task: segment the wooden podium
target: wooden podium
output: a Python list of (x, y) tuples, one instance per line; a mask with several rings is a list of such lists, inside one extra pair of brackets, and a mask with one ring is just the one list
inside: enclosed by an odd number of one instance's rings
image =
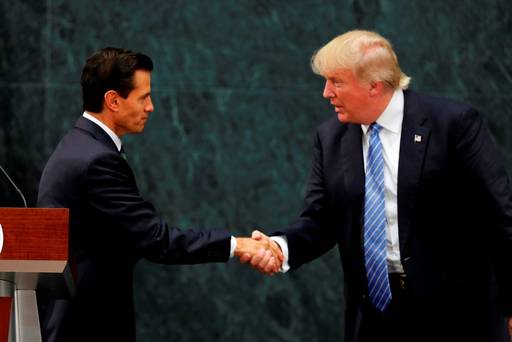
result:
[(3, 245), (0, 250), (0, 342), (36, 342), (41, 341), (41, 337), (35, 290), (63, 298), (67, 298), (73, 295), (75, 290), (72, 276), (68, 261), (68, 230), (69, 214), (68, 209), (55, 208), (0, 208), (0, 246), (3, 239)]

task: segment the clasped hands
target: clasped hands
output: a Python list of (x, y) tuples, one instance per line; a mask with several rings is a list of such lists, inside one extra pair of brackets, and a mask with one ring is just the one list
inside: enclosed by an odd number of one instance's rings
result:
[(284, 257), (281, 249), (278, 244), (260, 231), (254, 230), (252, 234), (251, 238), (236, 237), (237, 245), (235, 252), (235, 256), (238, 257), (241, 263), (249, 263), (254, 268), (267, 275), (272, 275), (280, 270)]

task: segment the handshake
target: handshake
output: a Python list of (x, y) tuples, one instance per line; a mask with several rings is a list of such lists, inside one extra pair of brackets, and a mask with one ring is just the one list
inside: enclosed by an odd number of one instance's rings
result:
[(234, 255), (238, 257), (241, 263), (249, 263), (254, 268), (267, 275), (272, 275), (280, 270), (284, 259), (284, 257), (279, 244), (274, 241), (264, 234), (259, 231), (255, 230), (252, 234), (251, 238), (238, 237), (236, 238), (237, 244)]

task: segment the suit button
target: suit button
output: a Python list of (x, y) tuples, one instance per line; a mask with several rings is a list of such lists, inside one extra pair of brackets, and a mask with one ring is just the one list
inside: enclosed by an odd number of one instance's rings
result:
[(363, 301), (364, 300), (366, 299), (366, 295), (364, 293), (362, 296)]

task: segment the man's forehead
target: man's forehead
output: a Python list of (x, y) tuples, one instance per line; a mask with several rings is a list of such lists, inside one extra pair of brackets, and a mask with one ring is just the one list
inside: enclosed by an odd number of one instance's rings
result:
[(133, 77), (134, 83), (136, 86), (141, 85), (145, 85), (146, 83), (150, 83), (151, 79), (151, 72), (144, 70), (136, 70)]
[(339, 68), (337, 69), (326, 71), (322, 74), (323, 77), (327, 79), (338, 77), (349, 77), (353, 75), (353, 73), (351, 69), (347, 68)]

